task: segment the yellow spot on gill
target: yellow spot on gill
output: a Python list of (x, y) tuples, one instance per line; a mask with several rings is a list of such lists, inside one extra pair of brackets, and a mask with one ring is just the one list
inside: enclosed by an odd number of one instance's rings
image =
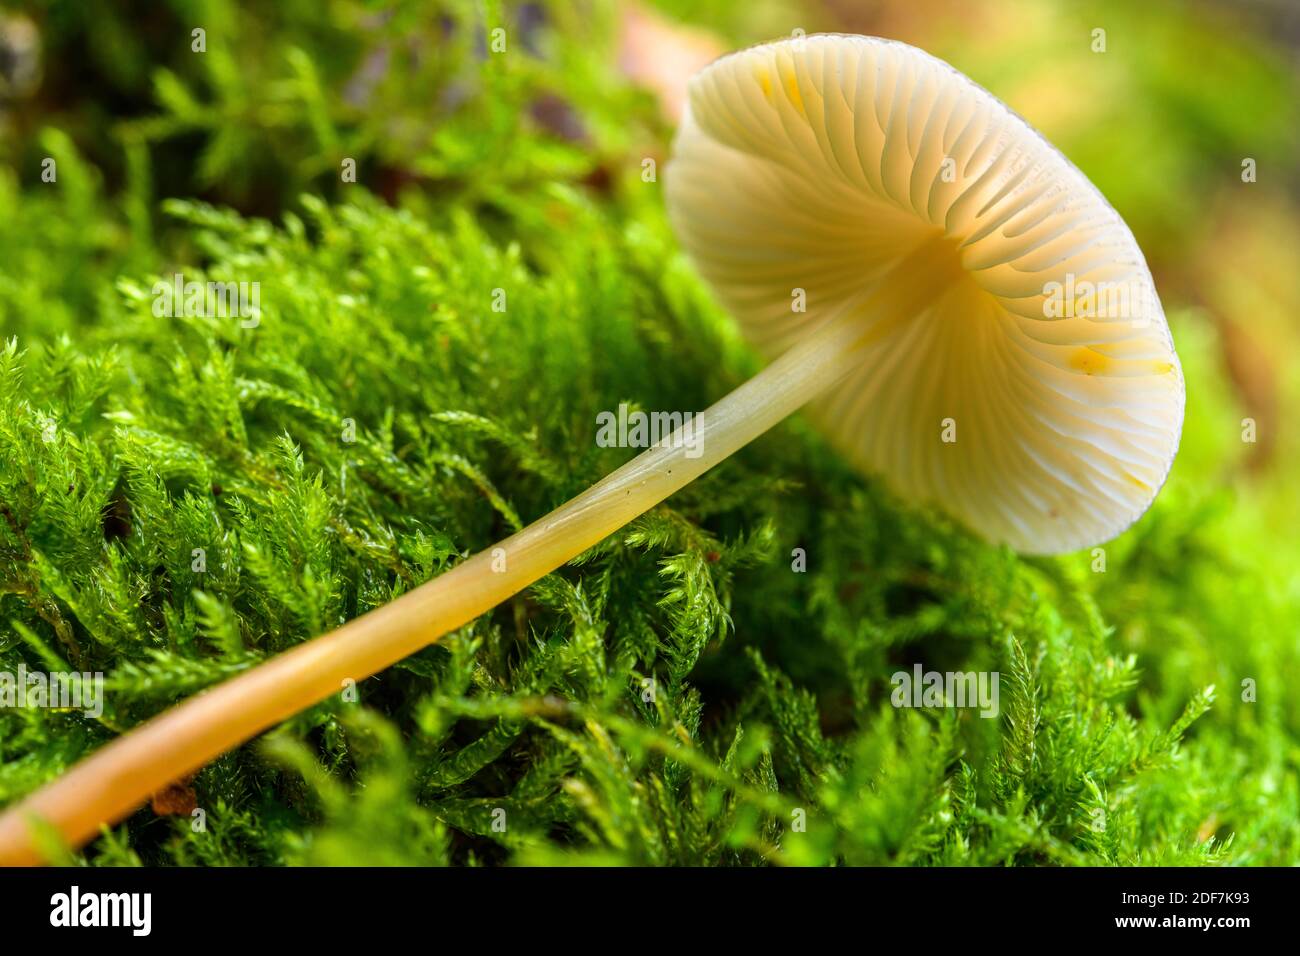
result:
[(1115, 367), (1117, 363), (1135, 372), (1144, 366), (1154, 375), (1165, 375), (1173, 371), (1174, 364), (1159, 359), (1143, 363), (1135, 360), (1126, 361), (1112, 356), (1103, 351), (1106, 346), (1101, 346), (1096, 349), (1088, 347), (1081, 347), (1074, 349), (1069, 353), (1068, 362), (1070, 369), (1089, 375), (1105, 374), (1116, 371)]
[(804, 104), (796, 77), (792, 72), (784, 78), (786, 92), (789, 98), (801, 115), (806, 115)]
[[(784, 91), (789, 101), (798, 112), (806, 117), (806, 110), (796, 74), (792, 65), (777, 62), (770, 65), (775, 70), (780, 88)], [(760, 65), (755, 68), (754, 76), (761, 88), (766, 99), (771, 103), (775, 103), (774, 93), (776, 86), (767, 65)]]
[(1090, 375), (1104, 373), (1113, 361), (1110, 357), (1086, 347), (1079, 347), (1071, 351), (1068, 360), (1069, 367), (1075, 371)]
[(1149, 491), (1151, 486), (1141, 480), (1135, 476), (1125, 471), (1123, 474), (1126, 480), (1135, 486), (1145, 491)]

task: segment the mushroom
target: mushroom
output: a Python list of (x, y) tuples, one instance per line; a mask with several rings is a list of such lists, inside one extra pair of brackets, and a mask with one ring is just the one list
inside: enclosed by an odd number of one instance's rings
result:
[[(1183, 382), (1171, 338), (1145, 261), (1129, 229), (1085, 176), (1010, 109), (949, 65), (903, 43), (856, 36), (820, 36), (769, 44), (727, 56), (696, 77), (667, 183), (668, 205), (677, 233), (715, 292), (760, 348), (773, 356), (818, 333), (833, 313), (849, 313), (864, 339), (850, 375), (815, 403), (814, 415), (847, 457), (869, 473), (881, 475), (903, 498), (934, 503), (989, 539), (1035, 555), (1070, 551), (1114, 537), (1145, 511), (1165, 479), (1178, 445), (1183, 411)], [(807, 312), (791, 314), (794, 289), (806, 295)]]
[(721, 58), (695, 77), (666, 178), (670, 218), (698, 269), (772, 363), (688, 424), (530, 526), (389, 604), (260, 665), (124, 735), (0, 817), (0, 863), (31, 863), (40, 858), (26, 818), (41, 816), (72, 843), (84, 842), (171, 782), (300, 710), (436, 641), (591, 547), (811, 401), (814, 414), (846, 456), (908, 500), (935, 504), (991, 541), (1034, 554), (1059, 553), (1099, 543), (1122, 531), (1148, 507), (1167, 474), (1178, 445), (1183, 412), (1182, 374), (1150, 274), (1129, 229), (1082, 173), (1000, 101), (945, 63), (902, 43), (858, 36), (811, 36), (762, 45)]

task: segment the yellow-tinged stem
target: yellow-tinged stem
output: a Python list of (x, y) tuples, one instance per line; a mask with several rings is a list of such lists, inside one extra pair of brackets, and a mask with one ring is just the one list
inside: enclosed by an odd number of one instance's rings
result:
[(578, 555), (672, 494), (836, 383), (852, 366), (862, 332), (847, 310), (819, 328), (761, 372), (698, 416), (688, 445), (681, 430), (632, 460), (545, 517), (398, 599), (194, 697), (125, 734), (0, 816), (0, 865), (29, 865), (43, 862), (30, 830), (32, 816), (48, 822), (72, 845), (79, 846), (130, 813), (154, 793), (230, 749), (342, 689), (346, 680), (361, 681), (457, 629)]

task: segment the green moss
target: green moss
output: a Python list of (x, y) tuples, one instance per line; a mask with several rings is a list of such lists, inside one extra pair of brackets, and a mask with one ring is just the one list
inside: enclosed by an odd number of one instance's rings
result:
[[(849, 470), (801, 420), (788, 423), (570, 566), (458, 633), (359, 687), (360, 704), (332, 699), (205, 769), (193, 783), (207, 830), (144, 810), (87, 853), (91, 860), (196, 863), (606, 861), (641, 863), (1285, 863), (1297, 860), (1296, 708), (1281, 683), (1296, 661), (1280, 622), (1297, 622), (1294, 585), (1240, 537), (1241, 516), (1181, 472), (1140, 526), (1109, 548), (1106, 573), (1090, 573), (1091, 556), (1029, 562), (976, 541), (938, 516), (909, 510)], [(499, 246), (455, 209), (437, 227), (364, 196), (334, 209), (306, 198), (310, 218), (275, 226), (194, 204), (169, 203), (200, 254), (185, 275), (261, 282), (261, 320), (154, 317), (148, 271), (95, 290), (94, 332), (83, 342), (34, 335), (7, 348), (0, 371), (2, 665), (57, 663), (109, 674), (104, 717), (28, 709), (0, 711), (0, 799), (9, 802), (167, 704), (386, 601), (552, 507), (619, 463), (626, 453), (594, 446), (595, 413), (621, 403), (697, 409), (738, 382), (753, 366), (686, 268), (656, 214), (620, 220), (560, 191), (533, 218), (553, 225), (544, 269), (526, 245)], [(969, 711), (895, 710), (889, 675), (917, 660), (934, 670), (999, 670), (1002, 716), (984, 721)], [(1212, 380), (1194, 340), (1185, 350), (1193, 380)], [(1245, 677), (1259, 682), (1258, 703), (1239, 700)], [(807, 572), (792, 571), (793, 548), (807, 550)], [(506, 312), (492, 312), (493, 289), (506, 289)], [(193, 548), (206, 550), (207, 571), (192, 570)]]

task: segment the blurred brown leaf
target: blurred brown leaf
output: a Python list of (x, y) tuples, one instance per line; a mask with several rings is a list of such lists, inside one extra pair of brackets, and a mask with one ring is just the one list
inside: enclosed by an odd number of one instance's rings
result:
[(725, 48), (720, 39), (704, 30), (680, 26), (635, 2), (627, 2), (622, 6), (619, 34), (619, 66), (630, 79), (654, 93), (666, 118), (675, 125), (681, 120), (687, 101), (687, 84), (691, 76), (723, 53)]

